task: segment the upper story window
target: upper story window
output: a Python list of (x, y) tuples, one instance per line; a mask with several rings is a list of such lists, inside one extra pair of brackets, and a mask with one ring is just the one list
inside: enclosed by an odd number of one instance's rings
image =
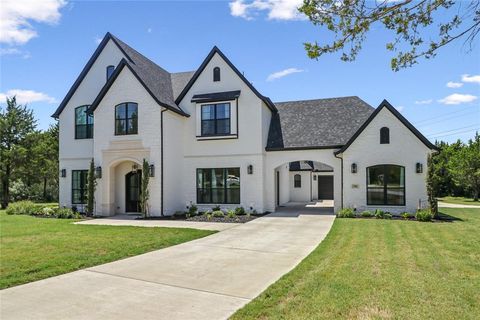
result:
[(86, 105), (75, 108), (75, 139), (86, 139), (93, 138), (93, 114), (87, 114), (88, 105)]
[(115, 66), (111, 65), (109, 65), (108, 67), (107, 65), (106, 72), (106, 80), (108, 81), (112, 75), (115, 69)]
[(207, 104), (201, 106), (201, 136), (226, 135), (230, 134), (230, 103), (219, 103), (217, 104)]
[(367, 168), (367, 205), (394, 205), (401, 206), (405, 205), (405, 168), (397, 165), (377, 165)]
[(389, 128), (387, 127), (382, 127), (380, 130), (380, 144), (389, 144), (390, 142)]
[(138, 134), (138, 107), (137, 103), (127, 102), (129, 103), (124, 103), (120, 104), (115, 107), (115, 135), (123, 135)]
[(215, 67), (213, 70), (213, 81), (215, 82), (220, 81), (220, 69), (219, 67)]
[(299, 174), (295, 174), (294, 177), (294, 188), (301, 188), (301, 175)]

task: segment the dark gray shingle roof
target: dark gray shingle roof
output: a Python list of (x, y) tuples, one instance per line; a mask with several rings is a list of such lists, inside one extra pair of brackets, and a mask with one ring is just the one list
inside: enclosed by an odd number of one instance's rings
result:
[(298, 101), (281, 102), (275, 103), (278, 110), (278, 114), (273, 114), (269, 130), (267, 146), (266, 150), (296, 149), (311, 148), (341, 147), (347, 142), (367, 119), (374, 110), (371, 106), (356, 96), (346, 97)]
[(173, 95), (175, 99), (176, 99), (185, 87), (192, 77), (194, 75), (195, 71), (189, 71), (185, 72), (171, 73), (171, 80)]
[(332, 167), (326, 164), (314, 161), (297, 161), (293, 162), (290, 162), (289, 166), (289, 170), (292, 171), (310, 171), (325, 172), (329, 172), (334, 171)]

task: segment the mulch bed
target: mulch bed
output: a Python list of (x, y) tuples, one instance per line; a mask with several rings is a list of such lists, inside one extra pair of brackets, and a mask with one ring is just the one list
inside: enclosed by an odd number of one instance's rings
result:
[(268, 213), (259, 214), (243, 215), (238, 215), (234, 218), (222, 217), (212, 217), (211, 216), (209, 220), (205, 215), (199, 215), (192, 217), (187, 218), (186, 215), (178, 216), (180, 215), (172, 216), (163, 216), (149, 217), (145, 218), (141, 217), (136, 218), (136, 220), (159, 220), (182, 221), (205, 222), (229, 223), (245, 223), (268, 214)]

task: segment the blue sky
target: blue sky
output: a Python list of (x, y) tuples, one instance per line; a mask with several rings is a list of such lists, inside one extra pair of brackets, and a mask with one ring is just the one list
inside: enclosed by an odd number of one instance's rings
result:
[(473, 137), (475, 130), (480, 128), (480, 38), (469, 53), (462, 40), (442, 49), (434, 60), (423, 60), (412, 68), (396, 72), (390, 70), (391, 53), (385, 50), (385, 43), (391, 40), (390, 33), (378, 25), (370, 33), (356, 62), (342, 62), (337, 54), (323, 56), (317, 61), (306, 56), (302, 43), (311, 40), (326, 41), (332, 39), (329, 33), (316, 27), (293, 12), (287, 0), (279, 1), (280, 5), (268, 5), (268, 0), (260, 0), (265, 6), (252, 6), (251, 1), (169, 2), (157, 1), (135, 2), (92, 1), (63, 2), (59, 0), (32, 1), (28, 9), (16, 7), (15, 1), (2, 9), (2, 15), (17, 15), (19, 25), (8, 26), (10, 30), (1, 30), (0, 98), (16, 92), (34, 111), (39, 120), (39, 128), (45, 129), (54, 121), (50, 117), (95, 49), (99, 40), (109, 31), (169, 71), (174, 72), (196, 70), (213, 45), (217, 45), (257, 88), (263, 94), (275, 101), (321, 98), (356, 95), (375, 107), (384, 99), (388, 100), (423, 133), (431, 140), (453, 141)]

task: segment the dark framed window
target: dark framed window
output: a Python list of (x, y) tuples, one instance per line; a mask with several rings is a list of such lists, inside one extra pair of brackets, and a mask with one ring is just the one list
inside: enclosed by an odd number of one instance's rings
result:
[(202, 136), (226, 135), (230, 134), (230, 103), (220, 103), (216, 104), (207, 104), (201, 106), (201, 132)]
[(197, 203), (204, 204), (240, 204), (240, 168), (210, 168), (206, 169), (197, 169)]
[(106, 72), (106, 80), (108, 81), (112, 75), (115, 69), (115, 66), (111, 65), (109, 65), (108, 67), (107, 65)]
[(87, 114), (88, 105), (86, 105), (75, 108), (75, 139), (86, 139), (93, 138), (93, 114)]
[(405, 169), (403, 166), (393, 165), (378, 165), (367, 168), (367, 205), (382, 205), (401, 206), (405, 205)]
[(120, 104), (115, 107), (115, 135), (123, 135), (138, 134), (138, 107), (137, 103), (127, 102), (129, 103), (124, 103)]
[(389, 144), (390, 142), (389, 128), (387, 127), (382, 127), (380, 130), (380, 144)]
[(213, 70), (213, 81), (216, 82), (220, 81), (220, 69), (219, 67), (215, 67)]
[(301, 188), (301, 175), (299, 174), (295, 174), (294, 177), (294, 188)]
[(87, 194), (87, 182), (88, 170), (72, 170), (72, 204), (85, 204), (87, 200), (86, 198)]

